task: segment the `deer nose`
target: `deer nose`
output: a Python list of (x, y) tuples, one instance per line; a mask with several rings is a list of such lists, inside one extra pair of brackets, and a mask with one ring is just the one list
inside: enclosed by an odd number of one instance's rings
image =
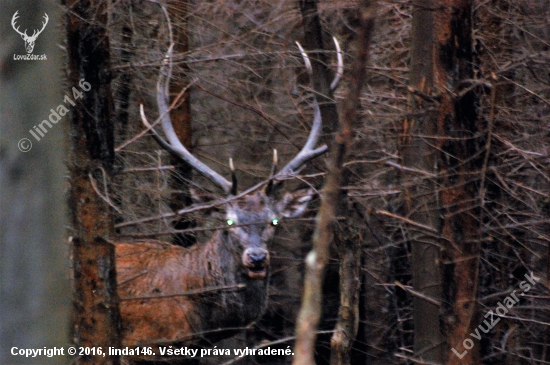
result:
[(249, 260), (252, 264), (256, 264), (261, 263), (265, 261), (267, 256), (265, 253), (250, 253), (248, 256)]
[(243, 255), (243, 263), (246, 267), (253, 268), (266, 268), (269, 264), (269, 255), (268, 251), (262, 248), (256, 247), (246, 249)]
[(253, 248), (248, 248), (244, 251), (242, 259), (243, 260), (243, 264), (247, 269), (247, 274), (249, 278), (257, 280), (261, 279), (265, 279), (267, 276), (267, 268), (269, 265), (269, 252), (263, 248), (257, 247), (251, 247)]

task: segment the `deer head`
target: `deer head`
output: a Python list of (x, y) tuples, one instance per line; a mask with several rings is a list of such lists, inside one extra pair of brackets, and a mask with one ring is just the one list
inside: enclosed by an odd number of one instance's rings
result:
[[(219, 209), (223, 211), (225, 229), (221, 233), (221, 241), (228, 243), (239, 257), (242, 267), (241, 273), (251, 279), (265, 279), (270, 260), (268, 246), (274, 235), (276, 228), (284, 218), (293, 218), (301, 215), (314, 195), (313, 189), (302, 189), (292, 192), (287, 192), (281, 197), (266, 188), (235, 197), (230, 195), (227, 202)], [(211, 194), (191, 188), (192, 197), (195, 202), (201, 204), (207, 203), (216, 198)]]
[(44, 21), (42, 24), (42, 29), (38, 30), (34, 30), (33, 34), (30, 36), (27, 35), (27, 29), (23, 32), (19, 31), (19, 27), (16, 27), (16, 21), (19, 16), (17, 10), (12, 19), (11, 24), (14, 30), (19, 34), (20, 34), (25, 43), (26, 53), (32, 53), (34, 48), (36, 39), (42, 32), (45, 28), (47, 24), (49, 19), (47, 14), (43, 15)]

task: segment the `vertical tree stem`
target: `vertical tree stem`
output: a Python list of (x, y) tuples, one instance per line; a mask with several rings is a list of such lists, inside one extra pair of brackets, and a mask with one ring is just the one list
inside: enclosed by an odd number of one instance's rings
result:
[(328, 258), (329, 247), (334, 235), (334, 228), (336, 211), (341, 202), (340, 188), (344, 179), (344, 173), (343, 162), (352, 137), (352, 126), (357, 122), (360, 102), (360, 94), (366, 74), (365, 66), (368, 56), (368, 48), (374, 23), (374, 11), (370, 1), (365, 0), (360, 3), (360, 15), (361, 23), (358, 42), (358, 54), (354, 61), (352, 68), (352, 81), (350, 91), (344, 107), (344, 115), (340, 122), (340, 129), (334, 138), (328, 160), (328, 170), (327, 177), (322, 194), (322, 202), (317, 218), (316, 226), (313, 238), (313, 248), (306, 258), (306, 272), (302, 305), (298, 318), (297, 329), (297, 338), (294, 351), (295, 357), (292, 365), (310, 365), (315, 364), (314, 355), (314, 348), (318, 324), (321, 313), (322, 289), (325, 268)]
[[(107, 31), (107, 1), (67, 0), (67, 38), (70, 96), (77, 104), (71, 116), (71, 143), (68, 165), (70, 176), (69, 204), (73, 229), (74, 271), (74, 286), (73, 317), (74, 339), (77, 346), (94, 348), (101, 347), (105, 352), (109, 346), (120, 347), (118, 299), (116, 292), (116, 277), (114, 249), (107, 240), (113, 232), (113, 223), (109, 207), (94, 190), (92, 179), (109, 181), (114, 159), (114, 135), (112, 119), (113, 107), (109, 42)], [(97, 354), (77, 357), (76, 364), (119, 364), (119, 358), (115, 356), (103, 356)], [(78, 92), (83, 93), (79, 99)]]

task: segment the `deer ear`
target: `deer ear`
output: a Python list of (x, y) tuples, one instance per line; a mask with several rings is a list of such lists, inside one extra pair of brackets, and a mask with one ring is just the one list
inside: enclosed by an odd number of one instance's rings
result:
[(277, 210), (282, 217), (289, 218), (293, 218), (299, 216), (306, 210), (307, 206), (313, 197), (314, 193), (313, 189), (302, 189), (291, 193), (289, 192), (285, 193), (283, 197), (277, 204)]

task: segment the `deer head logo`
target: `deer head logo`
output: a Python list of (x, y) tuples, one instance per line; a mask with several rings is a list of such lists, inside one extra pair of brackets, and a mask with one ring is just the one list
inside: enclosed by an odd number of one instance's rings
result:
[(26, 53), (32, 53), (34, 48), (35, 42), (37, 38), (42, 32), (45, 28), (47, 24), (49, 19), (47, 14), (45, 13), (44, 17), (43, 17), (45, 21), (43, 22), (42, 29), (38, 30), (34, 30), (33, 34), (30, 36), (27, 35), (27, 29), (23, 32), (19, 31), (19, 27), (16, 27), (16, 21), (19, 16), (17, 10), (16, 13), (13, 15), (11, 23), (14, 30), (19, 34), (20, 34), (25, 43)]

